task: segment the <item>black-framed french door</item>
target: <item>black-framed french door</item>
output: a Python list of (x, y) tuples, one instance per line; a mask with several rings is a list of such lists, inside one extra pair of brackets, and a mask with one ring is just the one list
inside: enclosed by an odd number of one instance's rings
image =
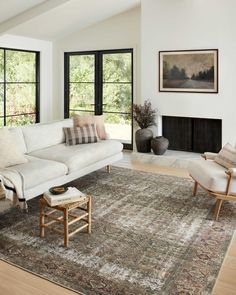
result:
[(118, 49), (116, 50), (88, 51), (78, 52), (67, 52), (64, 57), (65, 87), (65, 95), (64, 114), (65, 118), (70, 118), (75, 112), (86, 114), (104, 115), (106, 129), (111, 138), (120, 140), (126, 149), (133, 149), (133, 122), (132, 118), (133, 90), (133, 49)]

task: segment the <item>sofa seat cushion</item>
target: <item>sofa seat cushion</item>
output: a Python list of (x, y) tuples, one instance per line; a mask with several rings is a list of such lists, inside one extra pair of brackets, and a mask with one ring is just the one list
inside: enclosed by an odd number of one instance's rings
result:
[(28, 159), (28, 162), (23, 164), (17, 165), (10, 167), (10, 168), (15, 170), (19, 172), (23, 175), (24, 179), (24, 183), (25, 189), (29, 189), (48, 181), (55, 179), (62, 176), (66, 175), (68, 171), (68, 168), (63, 164), (59, 162), (48, 160), (41, 159), (26, 155), (25, 157)]
[(113, 140), (103, 140), (105, 141), (100, 141), (96, 143), (84, 144), (79, 145), (67, 146), (65, 144), (61, 144), (36, 151), (29, 154), (43, 159), (47, 159), (60, 162), (65, 164), (68, 168), (70, 173), (76, 170), (81, 169), (99, 161), (107, 158), (121, 152), (122, 150), (123, 146), (120, 142)]
[[(195, 180), (205, 188), (211, 191), (221, 193), (225, 193), (227, 185), (227, 182), (228, 178), (225, 172), (227, 169), (213, 161), (214, 160), (206, 160), (202, 159), (200, 160), (196, 160), (190, 161), (188, 168), (189, 173), (193, 178)], [(235, 181), (231, 181), (230, 192), (230, 194), (235, 195), (236, 195), (236, 179), (233, 180)]]

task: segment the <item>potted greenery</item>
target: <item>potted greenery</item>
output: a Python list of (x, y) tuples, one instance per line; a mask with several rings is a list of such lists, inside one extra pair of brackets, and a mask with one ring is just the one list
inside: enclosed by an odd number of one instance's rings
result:
[(134, 119), (138, 125), (141, 129), (138, 129), (135, 134), (135, 139), (136, 145), (138, 152), (146, 153), (151, 152), (151, 140), (153, 136), (152, 130), (148, 129), (148, 127), (152, 126), (156, 126), (155, 117), (156, 119), (157, 110), (152, 108), (151, 103), (149, 100), (145, 100), (144, 105), (140, 105), (136, 104), (133, 105), (133, 115)]

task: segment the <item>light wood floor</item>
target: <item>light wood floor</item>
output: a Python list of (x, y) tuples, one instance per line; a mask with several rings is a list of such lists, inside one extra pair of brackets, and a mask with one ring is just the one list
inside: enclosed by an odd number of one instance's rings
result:
[(228, 250), (227, 252), (223, 263), (219, 274), (214, 288), (212, 294), (213, 295), (236, 295), (236, 233), (235, 233)]
[[(49, 295), (53, 294), (62, 295), (73, 295), (78, 294), (50, 282), (9, 264), (0, 260), (0, 294), (9, 295)], [(215, 285), (212, 295), (236, 295), (236, 234), (235, 234), (225, 258), (225, 259)], [(132, 154), (127, 152), (122, 160), (115, 164), (115, 166), (137, 170), (156, 173), (179, 176), (180, 177), (188, 177), (187, 169), (163, 166), (159, 166), (153, 163), (147, 163), (137, 159), (136, 160), (132, 159)]]
[(5, 262), (5, 261), (0, 260), (0, 294), (3, 295), (50, 295), (54, 294), (59, 295), (78, 295), (78, 293), (69, 290), (58, 285), (41, 278), (31, 273), (20, 268)]

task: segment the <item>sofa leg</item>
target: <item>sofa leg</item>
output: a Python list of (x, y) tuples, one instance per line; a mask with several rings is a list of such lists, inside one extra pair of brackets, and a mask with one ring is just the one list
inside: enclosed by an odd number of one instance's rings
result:
[(106, 166), (107, 173), (111, 173), (111, 166), (109, 165)]
[(215, 208), (215, 212), (214, 213), (216, 222), (218, 220), (219, 214), (222, 204), (223, 200), (219, 199), (216, 200)]
[(196, 196), (197, 192), (198, 184), (199, 183), (195, 181), (194, 183), (193, 192), (193, 196)]

